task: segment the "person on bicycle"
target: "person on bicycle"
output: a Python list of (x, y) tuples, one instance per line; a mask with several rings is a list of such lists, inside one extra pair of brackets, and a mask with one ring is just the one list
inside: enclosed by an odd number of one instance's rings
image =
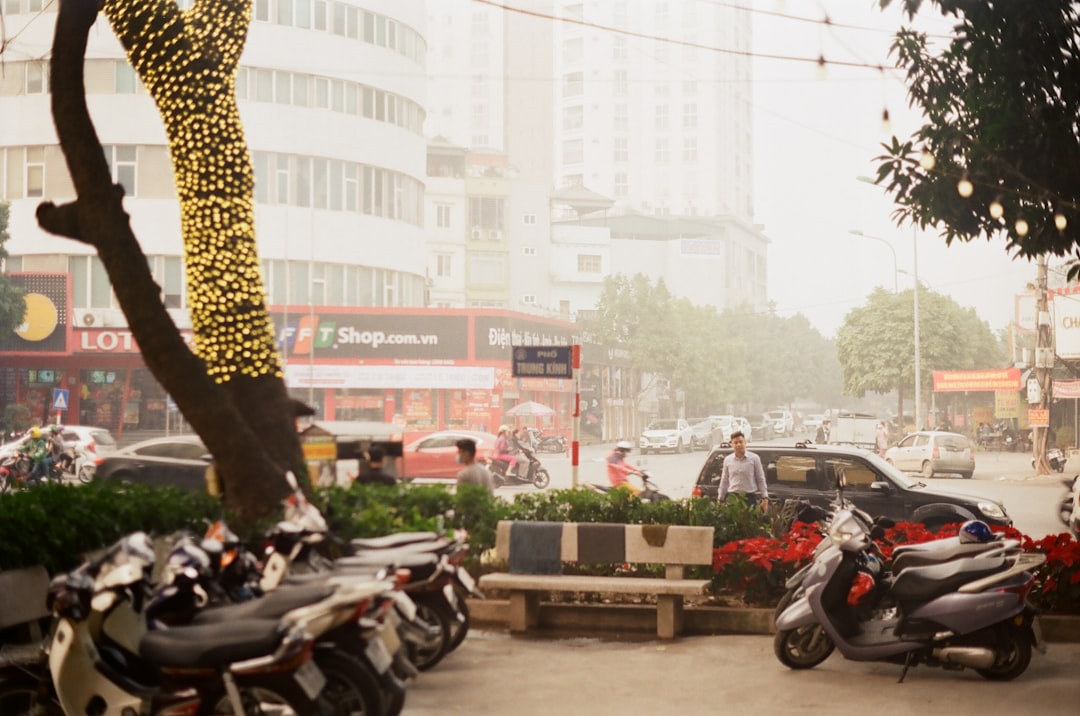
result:
[(628, 475), (637, 474), (641, 471), (625, 459), (632, 449), (632, 444), (626, 440), (617, 442), (614, 449), (607, 457), (607, 473), (609, 481), (613, 487), (623, 487), (636, 494), (640, 494), (641, 490), (628, 481)]

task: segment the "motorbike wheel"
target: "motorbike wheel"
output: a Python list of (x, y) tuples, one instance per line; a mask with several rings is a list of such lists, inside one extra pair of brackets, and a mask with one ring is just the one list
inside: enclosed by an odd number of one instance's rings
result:
[(1070, 524), (1073, 507), (1073, 498), (1071, 493), (1068, 493), (1059, 505), (1059, 518), (1062, 523), (1067, 526)]
[(834, 648), (834, 644), (819, 624), (805, 626), (790, 630), (779, 631), (774, 639), (774, 652), (780, 662), (791, 669), (808, 669), (817, 666), (830, 656)]
[(92, 482), (94, 477), (94, 467), (87, 465), (81, 467), (78, 474), (78, 481), (82, 484), (88, 484)]
[(422, 601), (416, 601), (417, 616), (429, 624), (438, 627), (439, 634), (430, 644), (423, 646), (409, 645), (409, 659), (419, 671), (426, 671), (437, 665), (449, 651), (449, 646), (451, 635), (451, 627), (446, 614), (442, 610)]
[(1017, 628), (1011, 626), (1001, 629), (995, 642), (994, 647), (997, 654), (997, 659), (993, 667), (989, 669), (976, 669), (976, 672), (986, 679), (994, 681), (1007, 681), (1019, 677), (1027, 668), (1031, 659), (1031, 639)]
[(298, 686), (292, 683), (288, 675), (275, 674), (259, 680), (256, 685), (246, 678), (243, 683), (238, 683), (245, 710), (245, 715), (236, 715), (223, 687), (204, 701), (198, 716), (247, 716), (247, 714), (274, 714), (278, 716), (334, 716), (334, 709), (324, 696), (320, 694), (315, 700), (309, 699)]
[(33, 680), (22, 678), (5, 681), (0, 685), (0, 714), (7, 716), (64, 716), (63, 708), (51, 697), (46, 704), (40, 704), (38, 696), (39, 684)]
[(459, 592), (458, 597), (458, 608), (460, 612), (464, 617), (464, 621), (460, 621), (455, 618), (450, 619), (451, 627), (451, 633), (448, 651), (452, 651), (458, 648), (462, 644), (466, 637), (471, 624), (471, 620), (469, 608), (463, 595)]
[(406, 692), (403, 690), (390, 697), (384, 708), (383, 716), (399, 716), (402, 711), (405, 704)]
[(550, 476), (548, 472), (545, 468), (539, 468), (534, 475), (533, 482), (534, 486), (540, 489), (545, 489), (550, 483)]
[(366, 664), (352, 656), (337, 651), (323, 650), (316, 653), (315, 660), (327, 680), (322, 696), (333, 705), (333, 716), (382, 716), (386, 711), (382, 692), (374, 675)]

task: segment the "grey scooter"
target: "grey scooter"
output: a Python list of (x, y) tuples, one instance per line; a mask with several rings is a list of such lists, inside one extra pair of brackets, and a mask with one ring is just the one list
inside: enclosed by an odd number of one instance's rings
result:
[(792, 669), (812, 668), (825, 660), (835, 648), (847, 659), (862, 661), (888, 661), (905, 665), (901, 680), (910, 666), (922, 663), (949, 668), (972, 668), (989, 680), (1010, 680), (1022, 674), (1030, 662), (1032, 646), (1043, 653), (1035, 610), (1024, 600), (1034, 578), (1027, 572), (1045, 561), (1045, 555), (1010, 552), (1001, 556), (986, 556), (906, 569), (890, 581), (879, 576), (871, 604), (851, 607), (848, 596), (864, 558), (876, 549), (866, 526), (847, 510), (838, 511), (829, 531), (829, 546), (817, 554), (811, 569), (806, 572), (799, 595), (777, 616), (774, 649), (779, 660)]

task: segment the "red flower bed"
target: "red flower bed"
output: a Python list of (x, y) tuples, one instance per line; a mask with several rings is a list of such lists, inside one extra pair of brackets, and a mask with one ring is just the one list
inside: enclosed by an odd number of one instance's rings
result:
[[(748, 605), (774, 606), (784, 592), (784, 582), (811, 559), (815, 548), (822, 538), (816, 524), (796, 523), (788, 534), (781, 539), (761, 537), (730, 542), (713, 550), (713, 588), (716, 593), (741, 594)], [(998, 530), (1008, 538), (1020, 540), (1024, 551), (1044, 553), (1048, 560), (1035, 571), (1035, 584), (1029, 597), (1033, 604), (1048, 611), (1080, 614), (1080, 543), (1067, 533), (1048, 536), (1036, 541), (1012, 528)], [(934, 534), (919, 524), (900, 523), (885, 532), (887, 542), (879, 545), (887, 560), (896, 545), (918, 543), (957, 535), (959, 525), (947, 525)]]

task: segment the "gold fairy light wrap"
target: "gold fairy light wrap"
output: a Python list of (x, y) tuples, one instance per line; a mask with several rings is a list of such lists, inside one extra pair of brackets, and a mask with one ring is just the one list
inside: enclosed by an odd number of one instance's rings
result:
[(254, 232), (253, 171), (235, 98), (235, 75), (250, 23), (252, 0), (197, 0), (192, 8), (181, 12), (172, 0), (106, 0), (103, 8), (132, 65), (158, 107), (166, 128), (181, 211), (189, 309), (194, 329), (196, 350), (214, 381), (223, 383), (238, 374), (253, 377), (282, 374), (266, 306)]

